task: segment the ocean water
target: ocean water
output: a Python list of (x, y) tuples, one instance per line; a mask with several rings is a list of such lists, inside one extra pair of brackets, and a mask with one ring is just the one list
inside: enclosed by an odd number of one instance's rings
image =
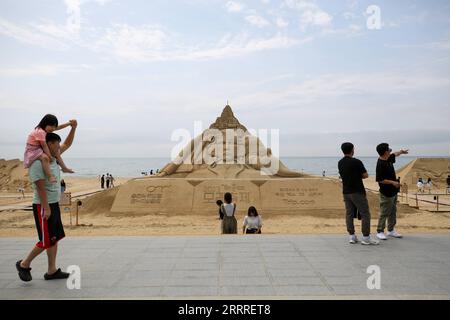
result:
[[(70, 176), (87, 177), (96, 177), (102, 174), (109, 173), (116, 177), (138, 177), (142, 176), (142, 172), (156, 171), (156, 169), (160, 169), (171, 160), (168, 158), (68, 158), (64, 160), (68, 166), (73, 169), (76, 173)], [(324, 169), (327, 176), (338, 176), (337, 164), (341, 157), (281, 157), (281, 159), (288, 168), (301, 172), (316, 175), (321, 175)], [(374, 175), (377, 161), (377, 157), (359, 157), (363, 162), (369, 174)], [(417, 157), (406, 156), (402, 156), (397, 158), (395, 166), (398, 169)]]

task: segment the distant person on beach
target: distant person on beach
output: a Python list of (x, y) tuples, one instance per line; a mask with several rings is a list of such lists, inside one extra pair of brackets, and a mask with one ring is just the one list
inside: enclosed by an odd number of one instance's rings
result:
[(432, 182), (431, 178), (428, 178), (428, 180), (426, 184), (427, 187), (430, 194), (431, 194), (433, 185)]
[(399, 180), (397, 179), (394, 164), (397, 157), (404, 154), (408, 154), (408, 150), (402, 150), (392, 153), (392, 150), (387, 143), (380, 143), (376, 148), (379, 157), (377, 162), (376, 171), (376, 180), (379, 184), (380, 212), (377, 230), (377, 237), (381, 240), (387, 240), (384, 230), (387, 222), (387, 228), (388, 232), (387, 236), (395, 238), (402, 238), (402, 235), (395, 230), (397, 209), (397, 199), (400, 186)]
[(449, 174), (446, 180), (447, 186), (447, 190), (449, 190), (450, 188), (450, 176)]
[(21, 193), (22, 197), (23, 200), (25, 197), (25, 193), (24, 195), (25, 191), (25, 189), (21, 187), (21, 188), (18, 189), (18, 192)]
[(66, 190), (66, 184), (64, 180), (65, 179), (61, 179), (60, 185), (61, 187), (61, 193), (64, 193)]
[(150, 170), (150, 175), (153, 175), (153, 170)]
[(60, 194), (60, 170), (55, 157), (63, 153), (71, 147), (75, 135), (77, 124), (77, 120), (71, 120), (71, 130), (64, 142), (60, 144), (61, 140), (60, 136), (54, 133), (47, 133), (46, 138), (46, 143), (49, 149), (51, 156), (50, 167), (51, 173), (56, 179), (57, 183), (50, 182), (49, 177), (45, 174), (43, 162), (39, 161), (32, 163), (29, 169), (29, 176), (32, 186), (34, 194), (33, 201), (33, 212), (39, 240), (25, 259), (16, 262), (16, 267), (20, 279), (27, 282), (32, 280), (31, 269), (30, 265), (35, 258), (45, 250), (47, 251), (48, 265), (47, 273), (44, 274), (44, 280), (63, 279), (68, 278), (70, 274), (62, 271), (61, 269), (56, 267), (56, 259), (58, 246), (58, 242), (65, 237), (64, 229), (62, 224), (59, 204)]
[(417, 184), (418, 193), (423, 193), (424, 189), (424, 186), (422, 178), (419, 178)]
[(360, 215), (362, 223), (361, 224), (362, 236), (363, 234), (361, 244), (366, 245), (376, 245), (380, 243), (370, 237), (370, 212), (364, 185), (362, 180), (368, 178), (368, 174), (362, 161), (353, 157), (354, 155), (354, 145), (349, 142), (345, 142), (340, 146), (344, 156), (338, 163), (338, 168), (339, 174), (342, 179), (343, 189), (343, 195), (346, 211), (346, 225), (350, 244), (356, 244), (358, 239), (355, 233), (354, 218)]
[(236, 204), (232, 202), (232, 194), (228, 192), (224, 194), (224, 204), (221, 205), (221, 209), (223, 214), (222, 227), (222, 234), (237, 234), (237, 221), (235, 217)]
[(107, 173), (106, 178), (106, 188), (109, 189), (110, 187), (110, 177), (109, 173)]
[(115, 180), (113, 176), (111, 174), (110, 176), (110, 187), (113, 188), (114, 186), (114, 182)]
[[(30, 168), (34, 161), (40, 160), (43, 166), (44, 171), (49, 180), (50, 183), (56, 183), (56, 179), (50, 169), (50, 163), (53, 156), (50, 152), (49, 148), (46, 142), (46, 135), (55, 131), (63, 129), (71, 125), (76, 120), (71, 120), (68, 122), (58, 126), (58, 120), (55, 115), (47, 114), (42, 119), (32, 132), (28, 136), (24, 156), (24, 164), (25, 168)], [(59, 151), (54, 155), (63, 172), (68, 173), (74, 173), (74, 171), (68, 168), (61, 157)]]
[(248, 209), (248, 213), (245, 217), (243, 223), (243, 233), (246, 234), (261, 234), (262, 223), (262, 219), (261, 217), (254, 206), (250, 206)]
[(322, 176), (325, 177), (326, 176), (326, 172), (324, 169), (322, 172)]
[(105, 185), (105, 175), (103, 174), (100, 179), (101, 189), (104, 189)]
[(218, 205), (219, 209), (219, 219), (222, 220), (223, 220), (223, 213), (221, 209), (221, 207), (223, 203), (223, 201), (221, 200), (217, 200), (216, 203)]

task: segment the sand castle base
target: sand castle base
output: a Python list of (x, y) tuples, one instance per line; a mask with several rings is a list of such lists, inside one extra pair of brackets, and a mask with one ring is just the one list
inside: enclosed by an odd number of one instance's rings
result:
[(215, 201), (222, 199), (225, 192), (231, 192), (240, 212), (245, 213), (249, 206), (254, 206), (263, 212), (288, 214), (306, 210), (323, 209), (344, 209), (339, 181), (315, 178), (264, 179), (202, 179), (154, 178), (142, 178), (133, 180), (122, 186), (117, 194), (110, 212), (123, 213), (141, 213), (145, 214), (154, 213), (184, 214), (201, 213), (215, 213), (218, 209)]

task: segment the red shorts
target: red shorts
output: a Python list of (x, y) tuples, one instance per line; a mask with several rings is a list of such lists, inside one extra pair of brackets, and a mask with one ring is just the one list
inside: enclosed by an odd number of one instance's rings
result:
[(45, 211), (43, 207), (39, 204), (33, 204), (33, 211), (36, 227), (38, 234), (39, 240), (36, 244), (37, 247), (45, 249), (49, 248), (55, 245), (57, 242), (65, 237), (64, 229), (62, 224), (59, 203), (53, 203), (49, 205), (51, 210), (51, 214), (48, 220), (45, 217)]

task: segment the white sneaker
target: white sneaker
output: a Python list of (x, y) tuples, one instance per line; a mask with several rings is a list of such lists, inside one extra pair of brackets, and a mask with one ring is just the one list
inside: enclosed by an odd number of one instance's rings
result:
[(379, 241), (375, 240), (372, 240), (369, 235), (368, 237), (363, 237), (361, 243), (363, 245), (379, 245)]
[(358, 241), (357, 237), (355, 236), (357, 235), (350, 235), (349, 239), (349, 243), (352, 244), (356, 244)]
[(387, 240), (387, 238), (385, 234), (383, 233), (385, 232), (379, 232), (381, 233), (377, 233), (377, 238), (381, 240)]
[(403, 236), (395, 231), (395, 230), (388, 232), (388, 234), (386, 234), (390, 237), (397, 238), (402, 238)]

